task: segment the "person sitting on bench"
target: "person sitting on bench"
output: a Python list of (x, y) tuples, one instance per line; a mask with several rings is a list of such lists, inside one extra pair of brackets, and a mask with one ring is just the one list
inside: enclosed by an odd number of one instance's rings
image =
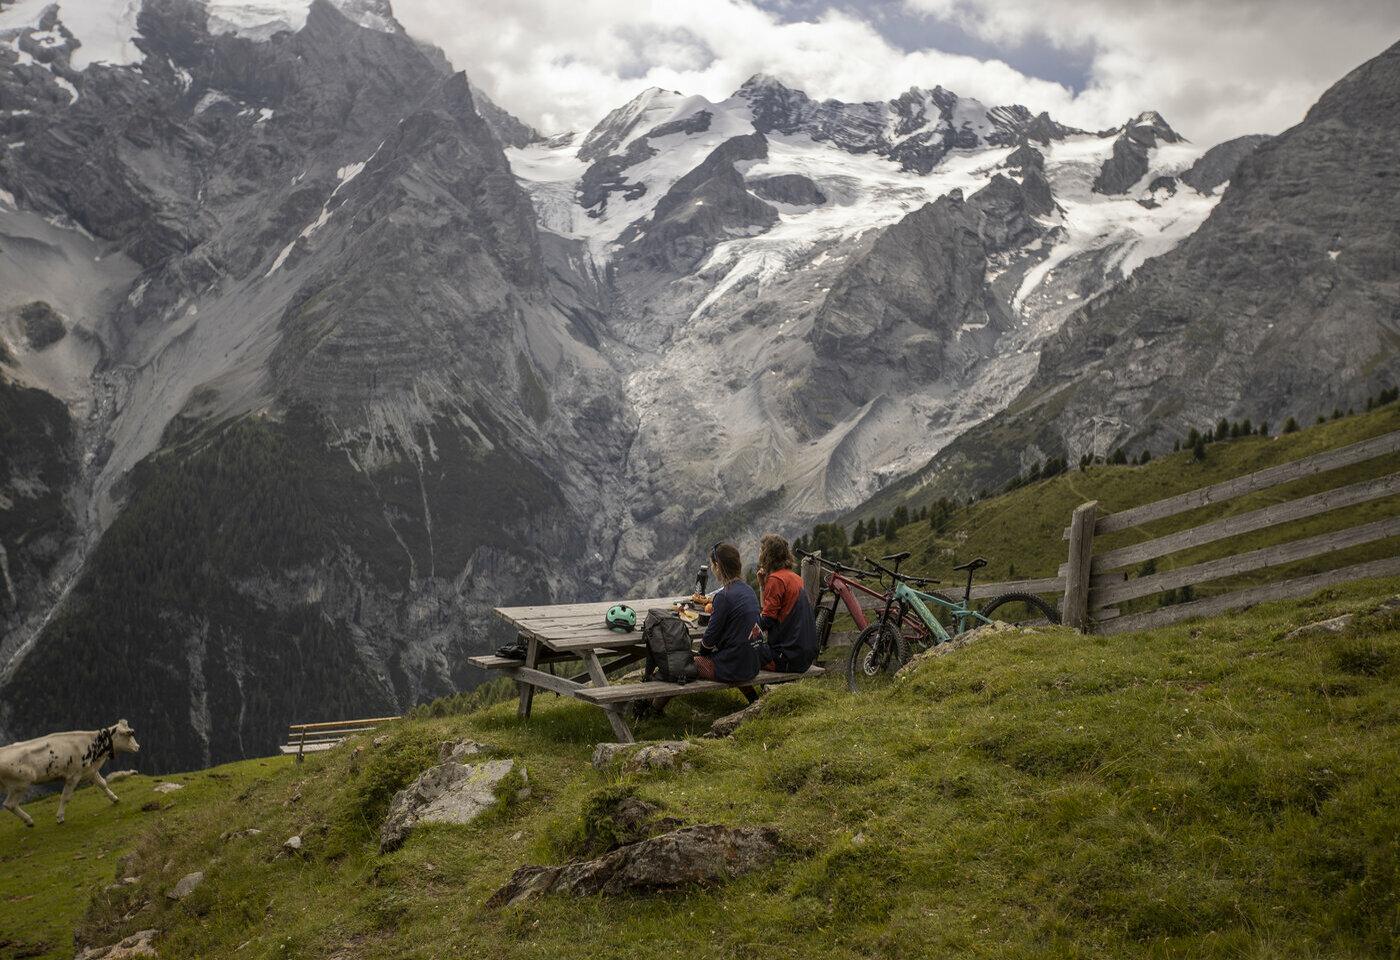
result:
[(752, 680), (760, 670), (759, 653), (750, 638), (760, 613), (758, 599), (752, 588), (742, 578), (742, 562), (738, 549), (730, 543), (718, 543), (712, 549), (710, 555), (711, 568), (723, 587), (713, 596), (713, 609), (695, 661), (699, 676), (704, 679), (735, 683), (741, 683)]
[(761, 628), (768, 636), (758, 644), (759, 658), (764, 670), (791, 673), (804, 673), (815, 662), (819, 649), (813, 610), (801, 577), (793, 571), (794, 559), (787, 539), (775, 534), (765, 534), (760, 541), (759, 574), (763, 592), (761, 615), (754, 633)]

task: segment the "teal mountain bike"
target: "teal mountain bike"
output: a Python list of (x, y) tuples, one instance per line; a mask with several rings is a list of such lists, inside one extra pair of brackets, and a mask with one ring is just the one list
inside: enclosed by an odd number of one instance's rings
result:
[[(892, 677), (910, 658), (915, 647), (921, 652), (969, 630), (998, 621), (1020, 624), (1043, 622), (1059, 624), (1059, 615), (1051, 604), (1032, 594), (1013, 592), (996, 595), (975, 611), (970, 605), (974, 574), (989, 563), (981, 557), (953, 568), (967, 573), (966, 587), (961, 602), (943, 594), (915, 589), (940, 583), (935, 579), (900, 574), (898, 565), (911, 555), (907, 551), (880, 558), (884, 562), (871, 561), (874, 567), (890, 579), (893, 589), (889, 591), (879, 620), (870, 624), (858, 637), (850, 651), (847, 668), (848, 685), (852, 692), (863, 686), (876, 685)], [(907, 626), (912, 622), (918, 625), (913, 630)]]

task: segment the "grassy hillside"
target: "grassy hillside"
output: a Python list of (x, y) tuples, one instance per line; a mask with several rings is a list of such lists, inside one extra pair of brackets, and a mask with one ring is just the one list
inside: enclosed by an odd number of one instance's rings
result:
[[(1394, 955), (1400, 896), (1400, 613), (1368, 613), (1345, 635), (1285, 641), (1293, 626), (1347, 611), (1368, 611), (1400, 588), (1395, 580), (1360, 584), (1226, 618), (1104, 639), (1057, 631), (993, 638), (921, 665), (911, 679), (856, 697), (830, 681), (773, 690), (771, 710), (728, 740), (698, 742), (693, 769), (621, 779), (591, 769), (591, 744), (610, 737), (599, 711), (543, 696), (530, 723), (519, 722), (509, 702), (466, 715), (400, 722), (354, 769), (345, 747), (294, 765), (223, 767), (170, 799), (173, 809), (133, 835), (132, 804), (115, 815), (89, 793), (76, 802), (67, 835), (49, 821), (51, 800), (32, 806), (42, 825), (25, 835), (17, 821), (0, 821), (0, 858), (26, 855), (21, 873), (95, 871), (33, 887), (19, 876), (6, 888), (34, 898), (3, 914), (22, 940), (50, 938), (87, 892), (97, 891), (79, 933), (100, 944), (137, 929), (158, 927), (163, 958), (700, 957), (1100, 957), (1365, 957)], [(690, 823), (778, 824), (789, 845), (779, 865), (730, 883), (661, 896), (546, 900), (498, 912), (482, 903), (522, 863), (558, 862), (575, 850), (592, 799), (619, 786), (634, 789)], [(468, 827), (429, 827), (389, 856), (377, 853), (375, 834), (391, 793), (435, 759), (440, 740), (476, 738), (525, 763), (534, 792)], [(729, 693), (685, 698), (640, 732), (649, 737), (686, 735), (742, 702)], [(115, 854), (131, 845), (139, 885), (112, 892), (98, 890)], [(207, 870), (205, 885), (178, 904), (163, 896), (181, 875)], [(295, 833), (306, 840), (303, 856), (280, 856), (282, 841)], [(84, 848), (52, 842), (88, 830)]]
[[(979, 554), (992, 562), (980, 577), (986, 581), (1055, 575), (1067, 552), (1062, 532), (1076, 506), (1097, 499), (1103, 512), (1114, 512), (1400, 429), (1400, 404), (1391, 403), (1379, 409), (1273, 437), (1252, 436), (1206, 445), (1204, 461), (1196, 461), (1189, 450), (1156, 459), (1145, 465), (1093, 465), (1084, 470), (1073, 466), (1066, 472), (954, 510), (940, 530), (927, 520), (911, 520), (890, 539), (878, 534), (854, 550), (876, 557), (906, 549), (914, 553), (906, 568), (944, 577), (947, 586), (962, 582), (951, 566)], [(1095, 550), (1106, 550), (1344, 484), (1400, 471), (1399, 453), (1095, 539)], [(1157, 560), (1159, 571), (1392, 516), (1400, 510), (1400, 496), (1336, 511), (1277, 528), (1236, 537)], [(1396, 553), (1400, 542), (1393, 539), (1197, 588), (1198, 596), (1295, 574), (1342, 566)], [(886, 516), (859, 510), (845, 524), (852, 533), (856, 522), (872, 524)], [(914, 516), (930, 504), (909, 501), (904, 507)], [(1136, 602), (1138, 606), (1158, 602), (1151, 597)]]
[[(287, 758), (249, 760), (205, 771), (162, 778), (135, 776), (110, 782), (121, 801), (115, 807), (98, 791), (86, 786), (75, 793), (68, 806), (65, 825), (56, 824), (57, 794), (23, 804), (37, 824), (28, 830), (11, 814), (5, 811), (0, 826), (0, 958), (72, 958), (73, 932), (86, 911), (90, 896), (118, 878), (118, 860), (132, 849), (137, 837), (149, 830), (159, 831), (193, 813), (204, 817), (208, 811), (222, 809), (251, 784), (291, 764)], [(159, 793), (153, 788), (166, 781), (182, 785), (179, 791)]]

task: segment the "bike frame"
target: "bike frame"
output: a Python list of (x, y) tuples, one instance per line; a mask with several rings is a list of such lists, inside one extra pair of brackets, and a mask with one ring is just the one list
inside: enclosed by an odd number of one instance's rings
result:
[[(871, 624), (856, 595), (857, 592), (885, 601), (888, 607), (889, 595), (866, 586), (859, 581), (845, 576), (838, 571), (833, 570), (824, 578), (816, 606), (819, 608), (827, 602), (826, 593), (831, 592), (830, 607), (833, 619), (843, 603), (856, 625), (857, 631), (863, 631)], [(905, 626), (920, 629), (923, 625), (911, 615), (902, 617)]]
[(889, 622), (891, 610), (897, 606), (901, 620), (907, 619), (910, 612), (919, 619), (932, 636), (936, 637), (939, 643), (951, 640), (952, 636), (938, 621), (925, 602), (931, 602), (948, 610), (957, 621), (957, 633), (966, 632), (968, 621), (978, 621), (982, 624), (991, 624), (991, 620), (969, 607), (967, 601), (949, 601), (938, 596), (916, 590), (904, 582), (897, 580), (894, 592), (882, 615), (882, 624)]

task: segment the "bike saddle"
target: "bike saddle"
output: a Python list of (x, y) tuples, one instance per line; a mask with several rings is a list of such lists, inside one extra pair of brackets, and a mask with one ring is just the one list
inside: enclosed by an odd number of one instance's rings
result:
[(954, 567), (954, 571), (973, 571), (984, 567), (988, 565), (988, 561), (984, 558), (978, 557), (966, 563)]
[(885, 556), (880, 559), (886, 562), (900, 562), (908, 558), (912, 555), (910, 551), (905, 551), (899, 553)]

